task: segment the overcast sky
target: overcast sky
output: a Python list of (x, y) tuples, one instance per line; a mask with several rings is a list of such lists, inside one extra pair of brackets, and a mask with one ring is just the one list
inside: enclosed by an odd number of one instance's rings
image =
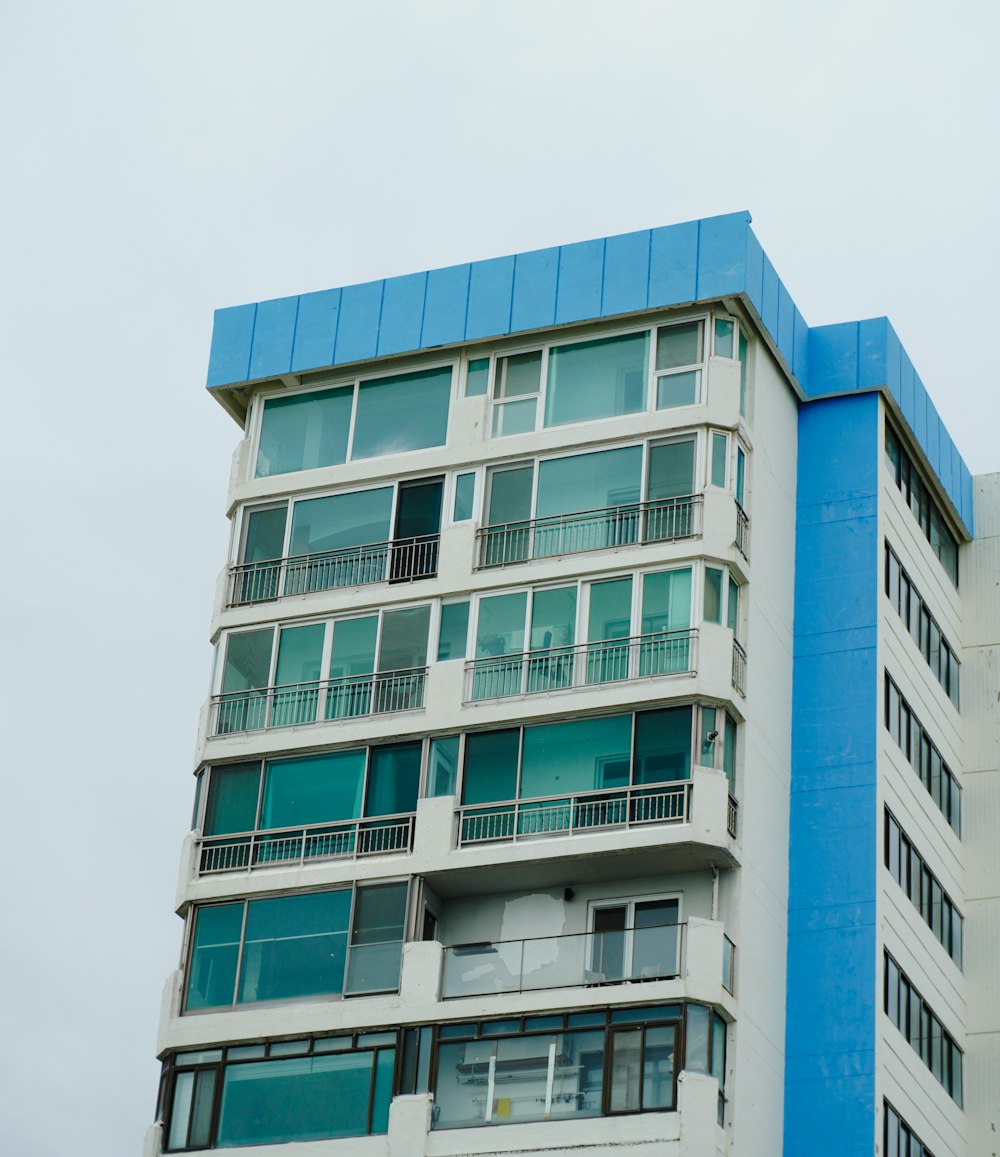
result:
[(5, 645), (0, 681), (6, 807), (0, 1005), (0, 1151), (18, 1157), (135, 1157), (153, 1112), (158, 1070), (154, 1052), (162, 982), (177, 962), (182, 926), (172, 912), (179, 847), (190, 817), (196, 715), (208, 691), (211, 598), (229, 541), (224, 509), (230, 457), (240, 431), (203, 390), (213, 308), (743, 209), (810, 325), (888, 313), (974, 473), (1000, 470), (995, 337), (998, 297), (996, 49), (1000, 12), (995, 0), (837, 0), (687, 0), (366, 0), (0, 0), (0, 341), (4, 406), (1, 594)]

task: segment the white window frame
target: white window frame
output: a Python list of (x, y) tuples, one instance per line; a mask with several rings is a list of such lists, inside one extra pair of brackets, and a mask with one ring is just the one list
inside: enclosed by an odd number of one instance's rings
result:
[[(595, 899), (588, 902), (587, 921), (587, 931), (590, 936), (595, 937), (600, 934), (594, 928), (596, 912), (603, 910), (621, 908), (626, 908), (625, 929), (623, 940), (622, 981), (635, 978), (631, 976), (633, 959), (636, 905), (660, 901), (675, 901), (677, 905), (677, 919), (674, 927), (678, 927), (683, 921), (683, 890), (624, 897)], [(678, 933), (677, 951), (678, 955), (677, 965), (680, 966), (681, 941)], [(589, 961), (593, 960), (592, 943), (587, 955)]]

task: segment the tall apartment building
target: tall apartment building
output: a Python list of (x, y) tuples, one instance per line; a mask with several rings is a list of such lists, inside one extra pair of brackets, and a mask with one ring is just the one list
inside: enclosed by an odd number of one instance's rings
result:
[(147, 1154), (238, 1147), (249, 1157), (285, 1152), (301, 1157), (447, 1157), (499, 1154), (974, 1157), (997, 1151), (1000, 1025), (994, 958), (1000, 919), (993, 837), (1000, 814), (996, 703), (1000, 679), (1000, 475), (973, 480), (886, 319), (808, 328), (741, 213), (220, 311), (215, 320), (208, 388), (241, 426), (228, 497), (233, 542), (214, 610), (215, 672), (198, 737), (194, 826), (184, 845), (177, 908), (185, 923), (180, 968), (167, 982), (158, 1048), (165, 1067)]

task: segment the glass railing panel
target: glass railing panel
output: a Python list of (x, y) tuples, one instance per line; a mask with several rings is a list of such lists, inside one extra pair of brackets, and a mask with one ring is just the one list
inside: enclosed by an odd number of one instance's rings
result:
[(349, 949), (345, 995), (354, 995), (379, 992), (392, 992), (398, 990), (402, 955), (402, 944), (399, 940), (385, 943), (352, 945)]

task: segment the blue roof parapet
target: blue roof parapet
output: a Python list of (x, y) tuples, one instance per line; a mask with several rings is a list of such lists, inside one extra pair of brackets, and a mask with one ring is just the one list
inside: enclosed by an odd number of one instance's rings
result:
[(749, 212), (739, 212), (668, 226), (220, 310), (215, 313), (207, 386), (220, 391), (254, 381), (393, 355), (728, 296), (740, 296), (752, 307), (806, 400), (885, 388), (894, 400), (970, 535), (972, 526), (972, 478), (887, 318), (809, 328), (751, 229)]

